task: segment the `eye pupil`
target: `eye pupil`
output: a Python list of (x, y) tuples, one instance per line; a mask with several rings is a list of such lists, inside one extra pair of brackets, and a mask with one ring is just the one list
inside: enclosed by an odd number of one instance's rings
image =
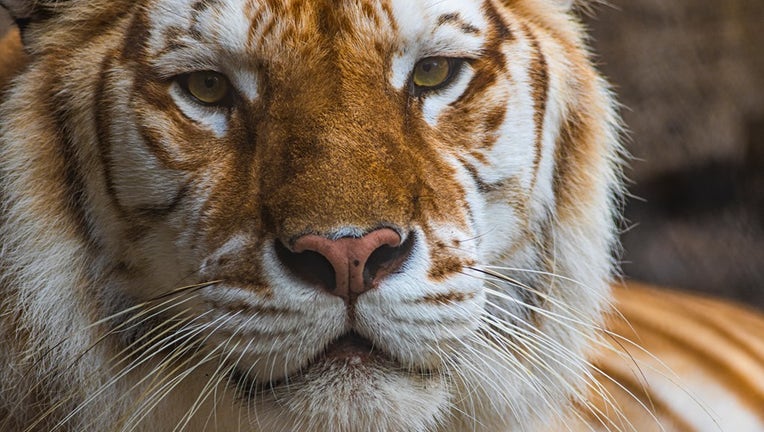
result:
[(220, 105), (225, 101), (229, 94), (229, 83), (226, 77), (219, 73), (212, 71), (202, 71), (198, 72), (193, 72), (187, 75), (184, 84), (186, 91), (198, 101), (208, 105)]
[(415, 67), (413, 77), (413, 82), (416, 87), (420, 89), (433, 89), (443, 85), (449, 81), (452, 77), (453, 60), (445, 57), (430, 57), (421, 60)]

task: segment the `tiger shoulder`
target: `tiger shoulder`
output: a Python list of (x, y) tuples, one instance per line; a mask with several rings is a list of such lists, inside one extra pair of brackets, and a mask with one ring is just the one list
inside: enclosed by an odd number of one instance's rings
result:
[[(632, 282), (614, 287), (614, 308), (607, 318), (604, 344), (595, 349), (596, 354), (592, 356), (595, 373), (600, 386), (597, 397), (590, 399), (591, 406), (583, 410), (587, 431), (593, 425), (608, 430), (669, 431), (764, 431), (764, 318), (761, 311), (729, 301)], [(614, 412), (615, 406), (622, 415), (607, 417), (604, 413)]]

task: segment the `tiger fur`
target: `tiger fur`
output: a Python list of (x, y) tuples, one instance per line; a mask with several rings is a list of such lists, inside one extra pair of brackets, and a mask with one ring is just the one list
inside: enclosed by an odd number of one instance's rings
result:
[[(613, 323), (618, 335), (602, 328), (612, 297), (621, 177), (618, 115), (608, 86), (593, 67), (583, 31), (568, 2), (557, 0), (96, 0), (40, 1), (2, 0), (22, 28), (25, 66), (12, 36), (3, 44), (15, 57), (1, 70), (0, 161), (0, 302), (0, 430), (19, 431), (424, 431), (661, 430), (684, 430), (691, 424), (673, 416), (669, 402), (654, 406), (651, 385), (665, 375), (629, 382), (628, 373), (652, 362), (651, 346)], [(334, 251), (364, 247), (382, 236), (360, 270), (335, 265)], [(210, 104), (193, 94), (190, 83), (201, 72), (209, 89), (221, 82), (230, 90)], [(449, 67), (441, 85), (417, 85), (416, 74), (436, 64)], [(761, 431), (762, 419), (752, 398), (735, 412), (749, 414), (748, 431)], [(721, 425), (698, 388), (701, 427)], [(647, 289), (618, 290), (615, 299), (658, 297)]]

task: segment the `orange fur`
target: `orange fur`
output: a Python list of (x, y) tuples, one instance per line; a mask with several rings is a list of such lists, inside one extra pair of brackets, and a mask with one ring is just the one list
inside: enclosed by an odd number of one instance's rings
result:
[[(593, 395), (589, 401), (596, 409), (581, 406), (581, 417), (587, 419), (587, 424), (579, 427), (580, 431), (613, 428), (613, 424), (632, 424), (636, 431), (701, 431), (697, 422), (711, 428), (715, 420), (724, 431), (747, 430), (733, 424), (735, 420), (724, 408), (726, 395), (764, 423), (764, 316), (758, 311), (734, 303), (632, 282), (627, 285), (614, 287), (614, 311), (609, 317), (604, 340), (608, 349), (595, 349), (594, 362), (599, 371), (595, 374), (600, 385), (607, 390), (610, 400), (602, 394)], [(598, 418), (597, 413), (610, 413), (609, 421)], [(614, 405), (624, 413), (623, 419), (614, 414)]]
[(18, 31), (14, 28), (0, 38), (0, 92), (2, 92), (12, 78), (20, 72), (26, 62), (26, 57), (23, 51)]

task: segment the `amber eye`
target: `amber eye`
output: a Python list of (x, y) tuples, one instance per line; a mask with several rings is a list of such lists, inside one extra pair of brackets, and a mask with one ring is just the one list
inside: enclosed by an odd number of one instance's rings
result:
[(417, 87), (424, 90), (437, 88), (447, 83), (454, 75), (455, 63), (455, 59), (444, 57), (430, 57), (420, 60), (416, 65), (413, 74), (413, 84)]
[(186, 76), (185, 85), (187, 91), (195, 98), (204, 104), (213, 105), (219, 105), (225, 102), (229, 95), (230, 85), (228, 79), (223, 75), (217, 72), (211, 71), (200, 71), (191, 73)]

